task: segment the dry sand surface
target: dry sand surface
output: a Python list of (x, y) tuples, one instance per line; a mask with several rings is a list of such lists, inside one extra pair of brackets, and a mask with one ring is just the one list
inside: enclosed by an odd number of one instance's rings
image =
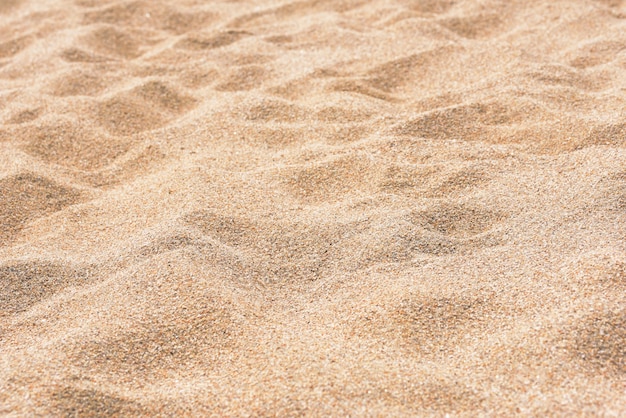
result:
[(0, 0), (0, 415), (111, 416), (626, 416), (626, 0), (292, 0), (208, 1)]

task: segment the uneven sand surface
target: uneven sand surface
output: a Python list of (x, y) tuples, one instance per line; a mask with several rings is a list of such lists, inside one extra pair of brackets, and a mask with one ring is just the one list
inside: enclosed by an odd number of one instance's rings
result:
[(0, 0), (0, 416), (119, 416), (626, 416), (626, 0), (237, 0), (208, 1)]

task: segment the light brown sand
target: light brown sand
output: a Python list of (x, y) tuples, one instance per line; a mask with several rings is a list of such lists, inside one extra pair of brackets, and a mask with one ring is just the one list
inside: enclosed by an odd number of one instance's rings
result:
[(202, 1), (0, 0), (0, 415), (430, 416), (595, 415), (626, 416), (626, 0), (301, 0)]

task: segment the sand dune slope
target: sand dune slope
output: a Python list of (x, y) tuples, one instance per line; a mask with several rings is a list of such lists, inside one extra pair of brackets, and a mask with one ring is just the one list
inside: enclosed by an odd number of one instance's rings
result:
[(1, 0), (0, 9), (0, 415), (17, 416), (613, 416), (626, 416), (626, 1), (614, 0), (254, 0), (226, 1)]

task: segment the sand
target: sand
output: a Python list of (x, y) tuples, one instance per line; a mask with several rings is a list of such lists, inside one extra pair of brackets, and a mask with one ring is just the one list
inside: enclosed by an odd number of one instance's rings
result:
[(626, 416), (626, 0), (292, 0), (208, 1), (0, 0), (0, 416)]

